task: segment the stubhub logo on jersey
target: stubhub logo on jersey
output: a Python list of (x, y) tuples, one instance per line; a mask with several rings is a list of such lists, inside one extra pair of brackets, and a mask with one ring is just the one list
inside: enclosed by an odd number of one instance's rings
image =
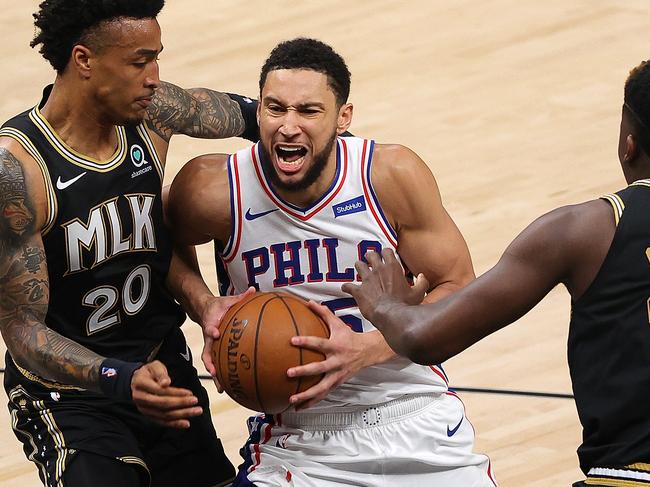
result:
[(342, 202), (332, 206), (335, 218), (355, 213), (366, 211), (366, 205), (365, 200), (363, 195), (360, 196), (343, 202)]

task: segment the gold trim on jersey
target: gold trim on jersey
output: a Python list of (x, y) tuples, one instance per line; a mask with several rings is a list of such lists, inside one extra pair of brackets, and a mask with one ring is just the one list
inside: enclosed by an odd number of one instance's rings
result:
[(59, 136), (40, 112), (36, 106), (29, 114), (29, 118), (42, 133), (54, 149), (65, 159), (75, 165), (89, 170), (102, 173), (110, 171), (120, 166), (126, 157), (127, 151), (127, 142), (126, 131), (123, 126), (115, 126), (118, 145), (113, 155), (106, 161), (101, 161), (82, 154), (69, 147)]
[(150, 137), (146, 128), (144, 124), (140, 124), (135, 128), (145, 143), (154, 160), (154, 164), (158, 173), (162, 185), (164, 176), (164, 165), (161, 161), (158, 155), (153, 142)]
[(42, 175), (46, 189), (47, 209), (47, 214), (45, 223), (41, 231), (41, 235), (46, 235), (53, 227), (58, 211), (58, 205), (56, 195), (46, 162), (31, 141), (28, 136), (19, 130), (11, 127), (0, 128), (0, 136), (10, 137), (19, 143), (28, 154), (36, 161)]
[(585, 481), (585, 485), (592, 485), (612, 487), (648, 487), (649, 483), (648, 482), (631, 480), (629, 479), (614, 479), (602, 477), (588, 477)]
[(150, 477), (151, 473), (147, 465), (144, 460), (138, 457), (132, 456), (123, 456), (121, 457), (117, 457), (117, 459), (125, 463), (130, 464), (135, 464), (141, 466), (146, 470)]
[(70, 385), (62, 384), (44, 379), (21, 367), (14, 361), (14, 364), (19, 372), (26, 378), (32, 382), (36, 382), (48, 388), (52, 389), (65, 390), (69, 390), (84, 391), (85, 389), (75, 386)]
[(645, 186), (650, 187), (650, 179), (640, 179), (642, 180), (638, 180), (630, 184), (630, 186)]
[(590, 469), (585, 480), (585, 484), (590, 485), (597, 485), (617, 487), (646, 487), (650, 486), (650, 464), (638, 462), (621, 468), (595, 467)]
[(619, 195), (613, 193), (611, 194), (607, 194), (601, 197), (608, 201), (612, 205), (614, 213), (616, 227), (618, 224), (625, 208), (624, 202)]

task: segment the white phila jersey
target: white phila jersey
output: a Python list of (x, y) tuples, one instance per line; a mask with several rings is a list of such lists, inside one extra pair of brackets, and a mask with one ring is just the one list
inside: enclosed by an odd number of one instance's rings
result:
[[(252, 285), (263, 291), (284, 291), (319, 302), (328, 307), (356, 332), (368, 332), (376, 329), (361, 314), (352, 297), (341, 291), (341, 283), (359, 281), (354, 265), (370, 249), (378, 251), (386, 247), (397, 250), (396, 233), (384, 215), (370, 181), (374, 142), (354, 137), (337, 138), (337, 170), (332, 184), (322, 197), (307, 208), (300, 208), (285, 201), (276, 193), (264, 175), (260, 161), (261, 151), (258, 143), (231, 156), (228, 162), (231, 198), (231, 237), (222, 251), (217, 251), (217, 265), (222, 295), (240, 293)], [(447, 390), (447, 377), (440, 366), (420, 366), (400, 357), (388, 362), (363, 369), (331, 393), (312, 409), (324, 409), (337, 406), (378, 404), (410, 394), (443, 392)]]

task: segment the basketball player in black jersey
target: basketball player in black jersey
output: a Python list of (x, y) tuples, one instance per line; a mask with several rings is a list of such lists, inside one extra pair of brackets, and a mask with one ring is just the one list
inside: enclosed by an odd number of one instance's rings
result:
[(196, 304), (186, 310), (194, 318), (204, 323), (208, 314), (217, 319), (235, 299), (188, 301), (180, 267), (171, 273), (172, 250), (162, 216), (161, 191), (164, 163), (170, 137), (177, 133), (198, 137), (256, 136), (255, 104), (249, 108), (244, 98), (204, 89), (185, 90), (159, 79), (157, 56), (162, 49), (160, 29), (156, 18), (165, 0), (45, 0), (35, 15), (37, 34), (33, 42), (57, 72), (54, 84), (46, 88), (39, 104), (6, 122), (0, 131), (0, 330), (7, 347), (5, 383), (15, 434), (23, 444), (26, 456), (37, 465), (42, 482), (48, 486), (147, 486), (212, 486), (226, 484), (235, 475), (211, 423), (205, 390), (201, 387), (180, 327), (186, 316), (167, 291), (166, 280), (181, 302)]
[(578, 449), (580, 465), (588, 480), (573, 485), (588, 485), (640, 487), (650, 485), (650, 327), (650, 79), (650, 62), (643, 62), (630, 73), (625, 85), (618, 153), (628, 187), (614, 194), (578, 205), (559, 208), (537, 219), (512, 242), (495, 267), (460, 291), (434, 304), (410, 307), (407, 302), (419, 301), (427, 284), (423, 278), (411, 289), (403, 276), (403, 271), (390, 251), (366, 255), (369, 266), (358, 261), (357, 268), (363, 279), (362, 285), (345, 284), (343, 289), (355, 297), (363, 314), (382, 332), (393, 349), (419, 363), (439, 363), (460, 352), (487, 335), (513, 322), (532, 308), (557, 284), (564, 284), (573, 298), (568, 347), (568, 359), (577, 408), (583, 429), (583, 443)]

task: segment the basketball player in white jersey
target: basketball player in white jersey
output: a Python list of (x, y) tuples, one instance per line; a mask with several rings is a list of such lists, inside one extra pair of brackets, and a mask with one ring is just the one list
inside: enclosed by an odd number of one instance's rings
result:
[[(191, 160), (178, 175), (170, 189), (167, 212), (179, 245), (197, 245), (214, 239), (222, 294), (242, 293), (251, 285), (262, 291), (282, 290), (324, 304), (343, 320), (332, 324), (330, 340), (302, 342), (319, 348), (328, 358), (311, 367), (288, 370), (289, 375), (326, 374), (318, 385), (291, 398), (296, 407), (275, 416), (260, 414), (249, 420), (250, 439), (242, 450), (244, 461), (233, 486), (433, 486), (495, 486), (488, 457), (472, 453), (474, 433), (458, 397), (447, 389), (447, 378), (440, 365), (422, 366), (395, 356), (375, 328), (361, 316), (353, 300), (341, 290), (341, 283), (358, 281), (353, 264), (369, 250), (396, 249), (406, 269), (425, 276), (433, 284), (427, 299), (436, 300), (467, 284), (474, 276), (468, 249), (460, 233), (442, 205), (435, 180), (424, 162), (408, 148), (351, 137), (339, 137), (351, 124), (352, 105), (347, 102), (351, 77), (343, 59), (326, 44), (310, 39), (297, 39), (277, 45), (261, 70), (258, 119), (262, 141), (231, 156), (209, 155)], [(215, 373), (209, 353), (203, 355), (209, 372)], [(215, 324), (203, 323), (207, 327), (217, 336)], [(207, 290), (202, 282), (192, 284), (197, 288)]]

